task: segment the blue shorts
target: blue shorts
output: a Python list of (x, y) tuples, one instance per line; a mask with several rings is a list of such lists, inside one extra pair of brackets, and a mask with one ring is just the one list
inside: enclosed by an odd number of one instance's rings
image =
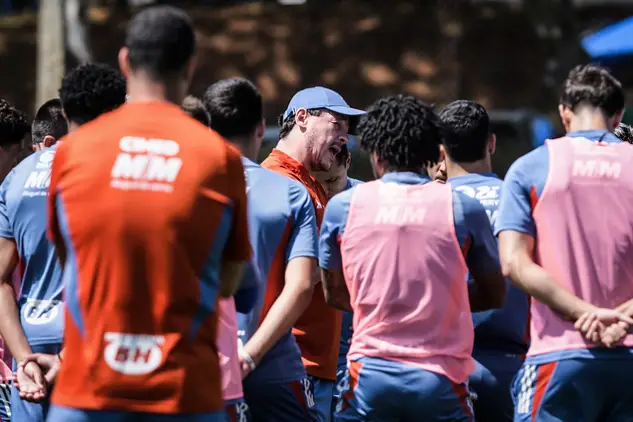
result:
[(375, 358), (362, 358), (357, 361), (350, 362), (346, 377), (341, 386), (341, 398), (338, 404), (335, 417), (335, 421), (421, 422), (445, 421), (460, 422), (470, 422), (474, 420), (469, 398), (469, 392), (466, 384), (455, 384), (442, 375), (411, 366), (392, 361)]
[(0, 382), (0, 422), (11, 422), (11, 408), (10, 404), (11, 396), (11, 388), (9, 384), (3, 383)]
[[(12, 422), (43, 422), (46, 418), (50, 403), (48, 398), (38, 403), (33, 403), (22, 400), (19, 396), (19, 392), (13, 385), (11, 388), (11, 402)], [(62, 350), (62, 344), (52, 344), (50, 345), (42, 345), (32, 346), (33, 353), (57, 354)], [(18, 369), (14, 360), (14, 372)]]
[(523, 362), (523, 355), (507, 354), (496, 352), (474, 353), (476, 368), (469, 378), (469, 387), (474, 396), (473, 407), (478, 421), (510, 422), (513, 420), (514, 408), (511, 393), (512, 382)]
[(252, 420), (248, 406), (243, 398), (233, 400), (225, 401), (225, 407), (227, 418), (229, 422), (251, 422)]
[(314, 391), (314, 399), (317, 422), (330, 422), (332, 414), (332, 405), (334, 392), (336, 384), (335, 381), (329, 380), (308, 375), (308, 378), (312, 383)]
[(287, 383), (266, 383), (248, 382), (248, 376), (243, 382), (244, 396), (253, 420), (257, 422), (313, 422), (317, 420), (315, 414), (314, 393), (312, 384), (307, 378)]
[(524, 364), (513, 382), (512, 393), (515, 406), (514, 421), (519, 422), (596, 422), (600, 421), (619, 422), (627, 422), (633, 420), (633, 390), (630, 385), (633, 378), (633, 358), (613, 360), (576, 358), (578, 359), (567, 359), (541, 364)]
[(57, 406), (54, 405), (50, 407), (47, 422), (227, 422), (225, 411), (202, 414), (186, 414), (178, 415), (115, 411), (99, 410), (86, 410)]

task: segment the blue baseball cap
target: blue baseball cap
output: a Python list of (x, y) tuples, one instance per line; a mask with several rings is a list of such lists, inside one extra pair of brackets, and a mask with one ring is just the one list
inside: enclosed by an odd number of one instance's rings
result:
[[(308, 110), (313, 109), (326, 109), (345, 116), (353, 117), (362, 115), (367, 113), (365, 111), (353, 108), (349, 106), (340, 94), (330, 89), (323, 87), (310, 87), (302, 90), (296, 93), (291, 99), (289, 104), (283, 115), (284, 121), (293, 115), (298, 109), (303, 108)], [(355, 127), (350, 120), (350, 133), (354, 134), (351, 129)]]

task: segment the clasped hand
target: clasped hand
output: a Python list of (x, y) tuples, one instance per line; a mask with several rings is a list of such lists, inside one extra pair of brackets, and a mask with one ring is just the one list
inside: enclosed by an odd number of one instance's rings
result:
[(18, 389), (21, 399), (32, 402), (38, 402), (42, 400), (47, 396), (49, 388), (56, 378), (61, 363), (59, 357), (55, 355), (37, 353), (30, 355), (19, 364), (14, 379), (14, 386)]
[(633, 319), (626, 314), (612, 309), (599, 308), (581, 315), (575, 323), (575, 328), (584, 335), (587, 340), (600, 346), (605, 346), (609, 348), (615, 347), (621, 339), (625, 337), (632, 326), (633, 328)]

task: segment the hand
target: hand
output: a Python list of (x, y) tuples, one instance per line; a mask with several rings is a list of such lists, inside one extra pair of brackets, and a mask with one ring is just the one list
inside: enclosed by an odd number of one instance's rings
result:
[(247, 345), (243, 347), (239, 347), (238, 355), (239, 359), (242, 380), (246, 378), (255, 368), (259, 363), (260, 359), (253, 353), (248, 351), (248, 342)]
[(29, 362), (23, 361), (18, 365), (18, 369), (15, 378), (15, 386), (18, 390), (21, 399), (31, 402), (38, 402), (44, 399), (47, 394), (47, 384), (41, 369), (35, 362)]
[(46, 148), (46, 147), (43, 142), (39, 142), (41, 143), (36, 143), (32, 145), (32, 150), (35, 152), (40, 151)]
[(575, 322), (575, 328), (583, 334), (588, 341), (609, 347), (614, 347), (618, 341), (625, 336), (629, 328), (633, 325), (633, 321), (630, 317), (615, 310), (603, 308), (599, 308), (584, 314)]
[(22, 363), (25, 364), (29, 362), (33, 362), (37, 364), (43, 371), (45, 380), (48, 385), (54, 383), (59, 371), (61, 363), (59, 355), (44, 354), (40, 353), (36, 353), (30, 355), (26, 357)]

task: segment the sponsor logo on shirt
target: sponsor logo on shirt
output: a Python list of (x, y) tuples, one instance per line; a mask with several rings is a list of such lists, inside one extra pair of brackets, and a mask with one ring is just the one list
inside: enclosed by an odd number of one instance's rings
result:
[(46, 300), (28, 299), (22, 308), (23, 320), (30, 325), (44, 325), (53, 321), (59, 314), (61, 301), (57, 300)]
[(23, 189), (23, 196), (33, 197), (36, 196), (47, 196), (50, 184), (51, 170), (52, 163), (55, 155), (55, 150), (50, 150), (42, 153), (39, 158), (34, 170), (30, 172), (25, 182)]
[(163, 362), (163, 355), (161, 346), (164, 342), (164, 336), (148, 335), (135, 335), (131, 334), (107, 332), (104, 336), (106, 346), (104, 350), (104, 360), (114, 371), (128, 375), (138, 375), (151, 373)]
[(470, 197), (478, 200), (485, 209), (491, 225), (494, 226), (498, 214), (499, 196), (500, 186), (478, 186), (476, 189), (470, 186), (464, 185), (455, 188), (455, 190), (463, 193)]
[(138, 190), (164, 192), (168, 193), (173, 191), (173, 185), (183, 165), (182, 159), (177, 156), (180, 151), (179, 144), (173, 140), (153, 139), (127, 136), (122, 138), (119, 143), (120, 152), (117, 156), (111, 172), (111, 187), (122, 190)]

